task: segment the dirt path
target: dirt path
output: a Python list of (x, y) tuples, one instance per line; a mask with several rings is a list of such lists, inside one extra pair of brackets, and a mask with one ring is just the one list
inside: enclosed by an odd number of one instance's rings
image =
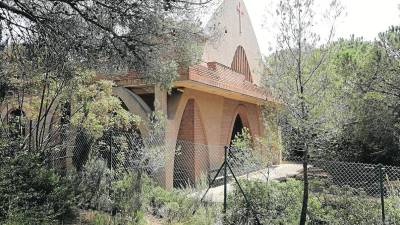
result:
[[(287, 164), (283, 164), (271, 167), (250, 173), (251, 174), (241, 176), (241, 178), (252, 180), (256, 180), (267, 181), (267, 179), (274, 180), (278, 180), (293, 176), (300, 173), (302, 170), (302, 164), (288, 163)], [(223, 197), (224, 189), (223, 185), (216, 187), (210, 189), (205, 198), (205, 201), (216, 202), (223, 202)], [(230, 192), (233, 190), (232, 182), (227, 185), (227, 191)], [(202, 197), (205, 191), (206, 190), (199, 192), (196, 196)]]

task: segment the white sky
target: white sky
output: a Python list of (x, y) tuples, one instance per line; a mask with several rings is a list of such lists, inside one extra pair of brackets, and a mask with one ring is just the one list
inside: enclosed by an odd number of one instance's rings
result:
[[(400, 0), (342, 0), (341, 3), (345, 8), (345, 12), (336, 26), (336, 31), (335, 38), (343, 37), (344, 38), (348, 38), (353, 34), (357, 37), (364, 37), (365, 40), (373, 40), (377, 37), (378, 33), (386, 30), (391, 25), (400, 25), (400, 12), (399, 8)], [(277, 0), (244, 0), (254, 28), (262, 53), (266, 54), (270, 53), (269, 48), (273, 48), (272, 43), (275, 39), (273, 32), (270, 28), (265, 28), (266, 20), (268, 20), (268, 12), (274, 5)], [(314, 0), (317, 2), (327, 1), (329, 0)]]

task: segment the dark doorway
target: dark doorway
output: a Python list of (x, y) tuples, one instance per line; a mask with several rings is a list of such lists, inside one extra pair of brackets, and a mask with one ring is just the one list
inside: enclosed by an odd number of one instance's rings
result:
[(230, 143), (231, 142), (232, 144), (232, 142), (235, 138), (235, 136), (241, 133), (244, 127), (243, 124), (241, 117), (238, 114), (235, 119), (234, 125), (232, 130), (231, 137)]

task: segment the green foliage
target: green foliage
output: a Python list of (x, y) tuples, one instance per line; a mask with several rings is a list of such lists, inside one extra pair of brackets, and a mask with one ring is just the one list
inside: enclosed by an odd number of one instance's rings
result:
[[(308, 213), (308, 218), (309, 224), (327, 224), (344, 225), (363, 224), (367, 225), (377, 224), (381, 224), (380, 198), (369, 196), (364, 192), (348, 187), (337, 187), (333, 185), (328, 185), (322, 181), (316, 181), (312, 180), (310, 186), (310, 193)], [(243, 188), (250, 202), (250, 205), (258, 214), (262, 224), (298, 224), (300, 218), (300, 214), (302, 195), (302, 181), (291, 179), (286, 180), (288, 181), (280, 182), (273, 181), (268, 183), (256, 181), (250, 181), (242, 180), (240, 184)], [(233, 193), (229, 194), (228, 203), (229, 210), (227, 216), (229, 224), (254, 224), (254, 215), (251, 208), (247, 207), (246, 202), (236, 186)], [(388, 221), (399, 221), (400, 211), (398, 207), (398, 200), (395, 196), (386, 198), (387, 215)]]
[(253, 142), (249, 129), (245, 127), (245, 128), (241, 129), (243, 130), (239, 133), (235, 134), (234, 138), (232, 141), (231, 146), (232, 146), (238, 149), (251, 149), (253, 145)]
[[(323, 155), (341, 160), (347, 160), (377, 163), (395, 164), (400, 161), (399, 149), (400, 145), (399, 140), (400, 131), (397, 127), (399, 119), (399, 97), (392, 94), (397, 91), (400, 86), (400, 81), (397, 74), (400, 70), (400, 61), (389, 53), (395, 49), (386, 50), (381, 43), (387, 40), (373, 43), (354, 38), (350, 40), (342, 40), (335, 44), (335, 54), (331, 61), (331, 73), (333, 78), (330, 93), (331, 98), (326, 99), (328, 103), (325, 111), (329, 112), (327, 119), (327, 127), (331, 129), (331, 134), (329, 142)], [(389, 36), (396, 35), (400, 37), (399, 33), (395, 34), (388, 31)], [(381, 38), (386, 37), (382, 33)]]
[(262, 149), (262, 153), (267, 153), (261, 156), (263, 159), (271, 164), (275, 164), (281, 161), (282, 153), (283, 148), (280, 129), (279, 124), (279, 115), (282, 109), (279, 105), (271, 103), (266, 103), (263, 112), (263, 116), (265, 129), (264, 132), (264, 136), (258, 139), (258, 144)]
[[(218, 207), (211, 205), (204, 207), (198, 200), (191, 196), (193, 190), (178, 190), (168, 191), (155, 184), (148, 176), (144, 175), (141, 178), (141, 192), (135, 187), (137, 183), (137, 173), (127, 173), (121, 178), (115, 177), (116, 174), (112, 172), (102, 160), (96, 159), (88, 162), (79, 175), (73, 176), (76, 180), (79, 203), (79, 208), (94, 210), (95, 216), (90, 221), (91, 224), (97, 225), (106, 224), (110, 221), (118, 221), (124, 224), (145, 224), (144, 212), (149, 213), (158, 218), (160, 218), (168, 224), (213, 224), (218, 216), (219, 212)], [(135, 200), (138, 194), (140, 194), (138, 201)], [(139, 212), (136, 204), (140, 204)], [(193, 213), (196, 208), (196, 214)]]
[(52, 170), (44, 163), (40, 153), (26, 150), (20, 150), (21, 140), (15, 140), (9, 139), (0, 146), (0, 223), (5, 224), (53, 224), (62, 219), (73, 214), (73, 210), (75, 206), (75, 201), (73, 189), (66, 179), (61, 177)]
[(133, 219), (129, 217), (124, 217), (119, 215), (113, 216), (107, 213), (101, 212), (96, 211), (92, 217), (89, 221), (86, 221), (91, 225), (106, 225), (115, 224), (134, 225), (143, 225), (147, 224), (145, 220), (144, 221), (144, 216), (142, 212), (140, 220)]
[[(95, 216), (92, 222), (95, 224), (107, 224), (110, 220), (123, 221), (123, 224), (143, 224), (144, 218), (143, 212), (140, 207), (138, 208), (133, 204), (137, 203), (142, 204), (145, 199), (141, 195), (138, 203), (133, 201), (136, 195), (141, 194), (134, 188), (137, 177), (131, 173), (127, 173), (120, 177), (117, 176), (122, 174), (108, 168), (106, 162), (99, 158), (95, 158), (87, 163), (80, 174), (73, 176), (77, 189), (78, 206), (82, 209), (89, 209), (94, 210)], [(148, 178), (144, 177), (141, 182), (147, 183), (150, 182)]]
[(112, 191), (112, 176), (113, 174), (107, 166), (104, 160), (98, 159), (92, 159), (87, 162), (83, 169), (81, 173), (75, 175), (75, 182), (78, 182), (77, 187), (77, 198), (79, 199), (78, 206), (84, 209), (92, 209), (101, 210), (109, 212), (113, 210), (115, 204), (110, 195)]
[[(398, 75), (400, 71), (399, 48), (400, 32), (398, 27), (393, 27), (379, 35), (379, 39), (374, 42), (365, 41), (361, 38), (352, 38), (348, 40), (340, 40), (327, 46), (311, 49), (307, 56), (320, 55), (322, 50), (329, 52), (324, 62), (315, 73), (313, 78), (308, 83), (304, 95), (305, 100), (309, 106), (306, 123), (300, 123), (292, 116), (293, 108), (299, 105), (290, 100), (298, 98), (288, 89), (296, 89), (289, 76), (293, 71), (287, 71), (287, 75), (281, 77), (277, 80), (271, 79), (268, 84), (283, 91), (284, 97), (286, 91), (289, 98), (280, 116), (280, 124), (282, 128), (282, 139), (285, 155), (302, 155), (303, 145), (303, 139), (307, 137), (310, 156), (340, 160), (373, 163), (398, 164), (400, 160), (400, 128), (399, 124), (400, 118), (399, 92), (400, 88), (400, 80)], [(309, 73), (310, 65), (316, 64), (312, 56), (303, 61), (304, 73)], [(281, 63), (271, 56), (270, 61), (271, 66)], [(282, 51), (282, 55), (289, 54)], [(320, 89), (324, 90), (317, 93)]]
[(103, 74), (120, 73), (129, 70), (137, 71), (140, 76), (146, 80), (169, 87), (178, 74), (178, 65), (197, 62), (200, 54), (197, 43), (201, 41), (202, 36), (200, 18), (201, 8), (208, 4), (195, 1), (176, 2), (152, 0), (141, 2), (123, 0), (112, 4), (105, 0), (93, 2), (82, 2), (78, 4), (67, 2), (48, 2), (44, 0), (38, 0), (33, 4), (26, 2), (17, 3), (7, 0), (0, 7), (2, 9), (1, 14), (0, 28), (9, 32), (0, 32), (0, 41), (7, 39), (9, 43), (7, 47), (18, 49), (18, 43), (29, 43), (30, 55), (27, 61), (40, 59), (49, 67), (53, 67), (48, 70), (52, 72), (54, 68), (63, 68), (69, 64), (79, 64), (87, 69), (94, 69)]
[[(144, 190), (144, 193), (146, 193), (146, 197), (149, 201), (149, 209), (154, 216), (165, 219), (168, 224), (193, 224), (212, 225), (215, 221), (218, 216), (219, 210), (217, 206), (211, 205), (204, 207), (194, 196), (190, 196), (190, 193), (177, 190), (167, 191), (160, 187), (154, 187), (154, 186), (149, 189)], [(196, 210), (195, 214), (192, 213)]]
[(100, 80), (96, 81), (93, 71), (83, 71), (76, 76), (73, 82), (75, 91), (71, 92), (69, 96), (69, 100), (71, 102), (74, 113), (71, 117), (71, 125), (83, 128), (91, 136), (94, 138), (100, 138), (105, 130), (112, 128), (129, 129), (140, 122), (140, 117), (133, 115), (123, 108), (120, 100), (116, 97), (112, 95), (113, 82), (105, 80)]
[[(125, 214), (129, 214), (134, 208), (132, 199), (134, 198), (136, 193), (134, 188), (135, 180), (138, 178), (133, 174), (126, 174), (122, 179), (114, 181), (112, 184), (113, 194), (113, 199), (115, 202), (116, 207), (120, 210), (119, 211)], [(143, 181), (144, 183), (149, 182), (148, 178), (144, 176)], [(141, 203), (143, 201), (143, 197), (141, 195), (140, 198)]]
[[(264, 221), (260, 221), (264, 224), (294, 224), (298, 223), (301, 205), (302, 187), (301, 181), (290, 180), (284, 183), (280, 183), (274, 182), (268, 183), (253, 181), (243, 181), (240, 183), (250, 202), (251, 202), (251, 206), (255, 211), (261, 215)], [(244, 224), (248, 221), (254, 221), (252, 210), (247, 205), (238, 188), (235, 188), (234, 192), (228, 196), (228, 211), (227, 216), (229, 224)]]

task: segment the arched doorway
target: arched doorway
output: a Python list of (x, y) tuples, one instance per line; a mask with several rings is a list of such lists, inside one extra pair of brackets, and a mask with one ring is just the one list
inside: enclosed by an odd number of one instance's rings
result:
[(232, 130), (230, 141), (231, 144), (232, 142), (235, 138), (235, 137), (241, 133), (244, 127), (243, 122), (239, 114), (237, 114)]
[(179, 187), (194, 186), (198, 178), (200, 178), (201, 174), (207, 172), (209, 167), (208, 150), (206, 145), (206, 141), (204, 129), (201, 119), (199, 108), (194, 99), (191, 99), (187, 101), (180, 124), (177, 138), (176, 151), (174, 159), (173, 182), (173, 186), (179, 188)]

